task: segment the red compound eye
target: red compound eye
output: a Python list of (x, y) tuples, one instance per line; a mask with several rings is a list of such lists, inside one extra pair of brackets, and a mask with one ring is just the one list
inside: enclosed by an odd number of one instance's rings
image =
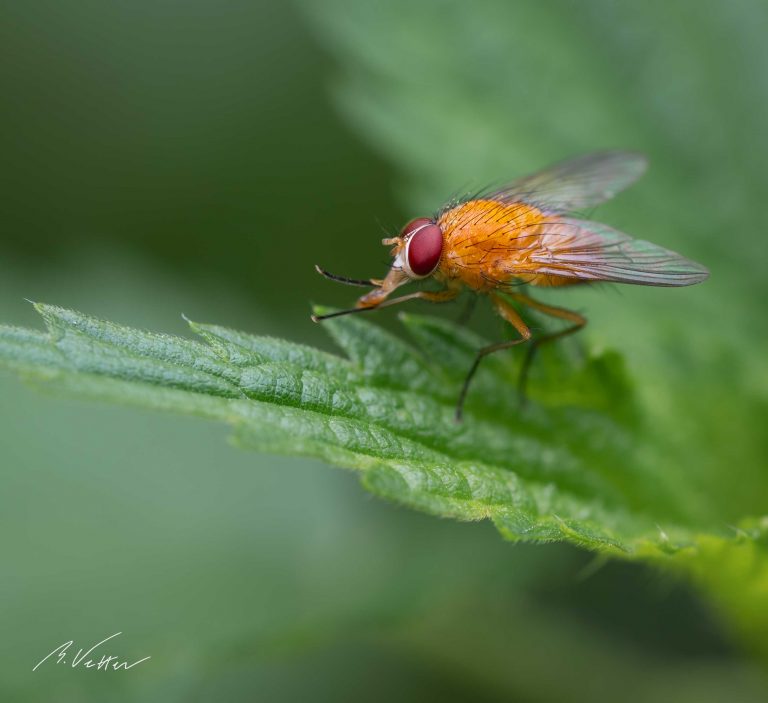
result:
[(416, 230), (426, 225), (433, 224), (431, 220), (427, 218), (418, 218), (411, 221), (405, 225), (399, 236), (406, 241), (410, 235)]
[(403, 236), (410, 235), (406, 242), (405, 261), (412, 274), (417, 277), (425, 277), (432, 273), (438, 265), (443, 247), (443, 235), (439, 226), (424, 217), (410, 222), (403, 231)]

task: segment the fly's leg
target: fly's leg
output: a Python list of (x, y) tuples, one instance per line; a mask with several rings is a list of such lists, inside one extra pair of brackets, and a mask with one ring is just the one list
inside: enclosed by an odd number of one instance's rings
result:
[(366, 307), (360, 307), (343, 310), (323, 315), (312, 315), (311, 318), (314, 322), (320, 322), (326, 319), (352, 314), (367, 312), (390, 306), (395, 305), (414, 299), (420, 299), (436, 303), (448, 302), (456, 298), (459, 292), (457, 289), (448, 288), (440, 291), (419, 291), (391, 299), (385, 300), (384, 302)]
[(530, 368), (535, 355), (538, 349), (542, 344), (553, 341), (574, 333), (583, 328), (587, 322), (586, 318), (576, 312), (562, 308), (543, 304), (521, 293), (508, 293), (509, 297), (521, 303), (550, 316), (569, 321), (573, 324), (569, 327), (554, 333), (537, 338), (532, 341), (523, 360), (518, 381), (518, 388), (522, 402), (526, 403), (526, 396), (527, 382)]
[(461, 421), (464, 402), (471, 382), (483, 358), (489, 354), (509, 348), (528, 341), (531, 337), (531, 331), (511, 305), (498, 296), (491, 293), (489, 296), (498, 313), (520, 333), (520, 338), (490, 345), (479, 350), (473, 363), (464, 381), (457, 404), (455, 418), (457, 422)]
[(459, 289), (447, 288), (439, 291), (419, 291), (392, 299), (386, 301), (377, 306), (378, 308), (399, 304), (408, 300), (415, 299), (420, 299), (435, 303), (440, 303), (452, 301), (459, 295)]

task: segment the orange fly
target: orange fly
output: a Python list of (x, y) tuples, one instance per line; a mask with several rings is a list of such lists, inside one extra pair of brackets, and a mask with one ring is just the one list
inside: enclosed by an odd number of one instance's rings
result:
[[(465, 288), (488, 296), (500, 316), (513, 326), (520, 337), (481, 348), (466, 376), (457, 404), (456, 419), (460, 419), (466, 394), (480, 361), (489, 354), (531, 340), (520, 374), (522, 390), (532, 358), (537, 346), (580, 330), (587, 320), (577, 312), (541, 303), (516, 289), (519, 284), (548, 287), (599, 282), (610, 282), (657, 286), (686, 286), (701, 282), (709, 276), (706, 268), (658, 245), (636, 239), (600, 223), (568, 216), (606, 201), (638, 179), (647, 168), (646, 158), (639, 154), (619, 151), (594, 153), (560, 163), (498, 189), (466, 199), (447, 203), (433, 218), (418, 218), (408, 223), (397, 237), (382, 240), (395, 259), (385, 279), (358, 280), (335, 276), (317, 267), (319, 272), (330, 279), (353, 285), (371, 286), (375, 289), (359, 298), (355, 308), (312, 318), (316, 322), (330, 317), (376, 309), (418, 298), (437, 303), (453, 300)], [(533, 335), (517, 311), (500, 293), (513, 301), (569, 323), (563, 330), (530, 340)], [(406, 282), (432, 277), (442, 286), (438, 291), (419, 291), (391, 299), (388, 295)]]

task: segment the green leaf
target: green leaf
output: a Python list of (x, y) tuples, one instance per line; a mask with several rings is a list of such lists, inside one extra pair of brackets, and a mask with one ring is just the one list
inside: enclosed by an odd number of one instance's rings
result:
[[(53, 306), (36, 305), (48, 328), (48, 333), (0, 326), (0, 363), (33, 380), (91, 397), (208, 417), (231, 424), (239, 444), (271, 452), (314, 456), (336, 465), (361, 471), (364, 486), (378, 495), (436, 515), (468, 520), (490, 519), (507, 539), (533, 541), (565, 540), (592, 549), (627, 555), (664, 555), (695, 546), (702, 537), (736, 539), (736, 531), (692, 511), (638, 449), (642, 431), (634, 418), (615, 420), (601, 408), (613, 394), (621, 408), (632, 404), (631, 390), (621, 365), (613, 353), (584, 360), (573, 371), (580, 382), (582, 407), (574, 406), (568, 393), (557, 404), (550, 393), (546, 404), (535, 403), (522, 411), (511, 385), (515, 364), (499, 356), (480, 370), (462, 425), (452, 419), (463, 370), (482, 340), (466, 330), (442, 320), (408, 314), (400, 318), (417, 343), (417, 348), (365, 321), (353, 317), (327, 321), (326, 327), (347, 355), (346, 359), (282, 340), (253, 336), (217, 326), (189, 323), (203, 342), (131, 329)], [(765, 526), (744, 521), (744, 529), (757, 536)]]

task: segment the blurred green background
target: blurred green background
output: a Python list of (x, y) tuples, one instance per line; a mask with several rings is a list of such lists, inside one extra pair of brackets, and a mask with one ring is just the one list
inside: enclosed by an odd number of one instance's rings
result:
[[(482, 3), (475, 13), (473, 58), (487, 82), (474, 85), (471, 104), (449, 100), (471, 73), (446, 46), (419, 34), (431, 21), (436, 36), (459, 17), (456, 4), (407, 3), (380, 16), (371, 2), (368, 29), (396, 25), (402, 44), (382, 50), (343, 1), (302, 7), (288, 3), (171, 1), (119, 3), (59, 1), (0, 4), (0, 180), (0, 320), (38, 326), (26, 298), (47, 301), (132, 325), (185, 334), (181, 316), (329, 346), (307, 315), (310, 301), (346, 304), (351, 292), (320, 279), (311, 268), (316, 261), (353, 276), (381, 275), (386, 266), (380, 228), (395, 228), (436, 196), (465, 185), (451, 180), (476, 153), (467, 182), (507, 176), (592, 147), (627, 146), (652, 151), (654, 180), (615, 225), (652, 228), (654, 197), (668, 216), (678, 199), (715, 207), (723, 224), (736, 212), (754, 228), (728, 231), (726, 242), (696, 235), (702, 212), (682, 211), (664, 241), (713, 265), (734, 297), (766, 292), (756, 284), (764, 250), (748, 247), (759, 238), (759, 181), (748, 178), (765, 156), (765, 136), (754, 128), (766, 103), (766, 64), (748, 60), (766, 16), (758, 3), (734, 3), (725, 24), (709, 19), (695, 2), (653, 6), (639, 19), (617, 11), (621, 2), (557, 3), (540, 15), (534, 3)], [(0, 701), (384, 700), (659, 701), (765, 701), (764, 676), (730, 634), (719, 614), (688, 587), (641, 565), (607, 564), (566, 546), (509, 546), (487, 525), (458, 525), (398, 509), (367, 496), (352, 476), (310, 461), (249, 455), (225, 445), (226, 430), (205, 423), (35, 394), (7, 375), (0, 376), (0, 463), (5, 486), (0, 496), (0, 538), (4, 567), (0, 587)], [(501, 153), (470, 128), (487, 95), (512, 93), (531, 115), (544, 108), (534, 80), (562, 94), (561, 131), (550, 133), (510, 102), (510, 153)], [(446, 131), (435, 130), (434, 171), (407, 162), (427, 145), (401, 128), (389, 137), (376, 104), (393, 85), (416, 94), (414, 123), (440, 113)], [(86, 647), (118, 630), (124, 632), (113, 649), (127, 658), (153, 657), (130, 672), (96, 672), (35, 663), (64, 640)], [(625, 63), (612, 66), (605, 104), (584, 113), (570, 97), (590, 95), (606, 70), (597, 37), (622, 46)], [(611, 339), (611, 314), (642, 293), (586, 297), (596, 312), (597, 339)], [(531, 59), (542, 75), (526, 74), (493, 48), (500, 42), (539, 52)], [(392, 58), (407, 46), (433, 72), (434, 84), (402, 72)], [(639, 131), (621, 126), (642, 109), (658, 116)], [(650, 363), (638, 330), (628, 353), (636, 364)], [(349, 37), (373, 57), (369, 66), (354, 61)], [(765, 495), (737, 485), (754, 505), (765, 506)], [(373, 65), (388, 80), (379, 84), (367, 73)], [(502, 23), (491, 9), (514, 6)], [(571, 48), (578, 46), (583, 64), (568, 62)], [(753, 337), (764, 339), (764, 320), (757, 318)]]

